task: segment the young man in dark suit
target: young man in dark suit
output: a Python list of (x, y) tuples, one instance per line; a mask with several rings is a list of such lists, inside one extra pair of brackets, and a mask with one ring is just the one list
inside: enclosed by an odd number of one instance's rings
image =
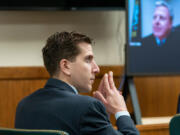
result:
[[(94, 92), (94, 96), (100, 100), (87, 96), (83, 96), (78, 94), (78, 92), (90, 92), (92, 88), (92, 85), (95, 79), (95, 74), (99, 72), (99, 68), (95, 62), (93, 53), (91, 45), (92, 43), (91, 39), (85, 35), (79, 33), (73, 32), (62, 32), (60, 33), (56, 33), (49, 37), (45, 46), (42, 50), (44, 62), (45, 66), (51, 77), (47, 82), (44, 88), (40, 89), (28, 96), (23, 99), (19, 104), (17, 108), (15, 124), (15, 128), (34, 129), (56, 129), (63, 130), (67, 132), (71, 135), (137, 135), (139, 134), (132, 121), (127, 110), (123, 97), (116, 88), (113, 81), (113, 77), (112, 72), (105, 74), (100, 84), (98, 91)], [(118, 130), (115, 130), (112, 126), (109, 120), (107, 112), (114, 114), (116, 117)]]

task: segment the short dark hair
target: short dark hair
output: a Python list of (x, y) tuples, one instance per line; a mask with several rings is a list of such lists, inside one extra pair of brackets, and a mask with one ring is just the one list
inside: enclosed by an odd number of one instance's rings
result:
[(90, 44), (92, 44), (92, 39), (85, 35), (80, 33), (74, 32), (69, 32), (63, 31), (65, 32), (57, 32), (49, 37), (47, 40), (46, 44), (43, 48), (42, 51), (44, 63), (45, 66), (50, 75), (51, 76), (56, 75), (60, 70), (59, 63), (62, 59), (66, 59), (70, 61), (74, 61), (76, 57), (80, 52), (80, 50), (78, 46), (78, 44), (84, 42)]

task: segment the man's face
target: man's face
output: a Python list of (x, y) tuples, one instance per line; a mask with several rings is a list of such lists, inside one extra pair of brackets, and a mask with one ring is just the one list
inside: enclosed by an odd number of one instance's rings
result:
[(95, 79), (95, 74), (99, 72), (99, 68), (96, 63), (94, 59), (91, 45), (87, 43), (83, 42), (84, 43), (79, 43), (78, 46), (80, 50), (80, 54), (76, 57), (75, 61), (71, 62), (71, 77), (70, 75), (71, 81), (71, 85), (72, 85), (77, 88), (78, 91), (83, 92), (90, 92), (92, 88), (92, 85)]
[(172, 27), (172, 21), (171, 21), (169, 12), (167, 8), (163, 6), (160, 6), (156, 8), (154, 13), (153, 20), (153, 33), (155, 37), (158, 37), (161, 41), (164, 38), (166, 38), (168, 34)]

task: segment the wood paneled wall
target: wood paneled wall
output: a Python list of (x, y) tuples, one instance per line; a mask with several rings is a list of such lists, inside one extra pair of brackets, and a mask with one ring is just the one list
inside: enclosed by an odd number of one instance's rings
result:
[(150, 125), (138, 125), (136, 126), (139, 131), (141, 135), (169, 135), (169, 124), (152, 124)]
[(10, 68), (0, 68), (0, 126), (3, 127), (14, 127), (14, 122), (16, 107), (19, 101), (23, 98), (44, 85), (49, 76), (45, 69), (41, 67), (12, 67)]
[(158, 76), (155, 76), (151, 77), (137, 77), (135, 78), (135, 82), (139, 99), (141, 111), (143, 117), (156, 116), (168, 116), (175, 115), (177, 110), (177, 107), (178, 97), (180, 93), (180, 76)]
[[(46, 71), (43, 67), (7, 67), (2, 68), (1, 66), (0, 71), (0, 126), (5, 127), (14, 127), (15, 110), (18, 102), (24, 97), (28, 95), (39, 88), (43, 87), (46, 81), (50, 77)], [(140, 105), (143, 117), (160, 116), (165, 116), (174, 115), (176, 112), (178, 95), (180, 92), (180, 76), (165, 76), (161, 77), (156, 76), (152, 77), (135, 77), (135, 82)], [(117, 88), (120, 82), (123, 71), (123, 66), (100, 66), (101, 72), (96, 76), (96, 80), (93, 87), (93, 90), (96, 90), (101, 79), (104, 73), (106, 73), (110, 70), (114, 72), (114, 78)], [(128, 108), (131, 112), (132, 109), (130, 99), (127, 100)]]

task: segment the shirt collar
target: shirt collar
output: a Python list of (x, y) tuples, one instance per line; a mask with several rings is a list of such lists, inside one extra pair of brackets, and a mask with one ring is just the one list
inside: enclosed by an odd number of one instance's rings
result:
[(78, 93), (77, 89), (73, 86), (69, 84), (68, 84), (73, 90), (75, 93), (75, 94), (79, 94)]
[(47, 84), (46, 82), (45, 88), (57, 88), (63, 90), (69, 91), (74, 93), (77, 94), (78, 94), (78, 93), (77, 89), (73, 86), (61, 80), (53, 78), (49, 78), (51, 79), (48, 79)]
[(156, 37), (155, 40), (156, 38), (156, 42), (158, 46), (161, 46), (165, 43), (166, 39), (167, 38), (165, 38), (161, 40), (160, 39)]

